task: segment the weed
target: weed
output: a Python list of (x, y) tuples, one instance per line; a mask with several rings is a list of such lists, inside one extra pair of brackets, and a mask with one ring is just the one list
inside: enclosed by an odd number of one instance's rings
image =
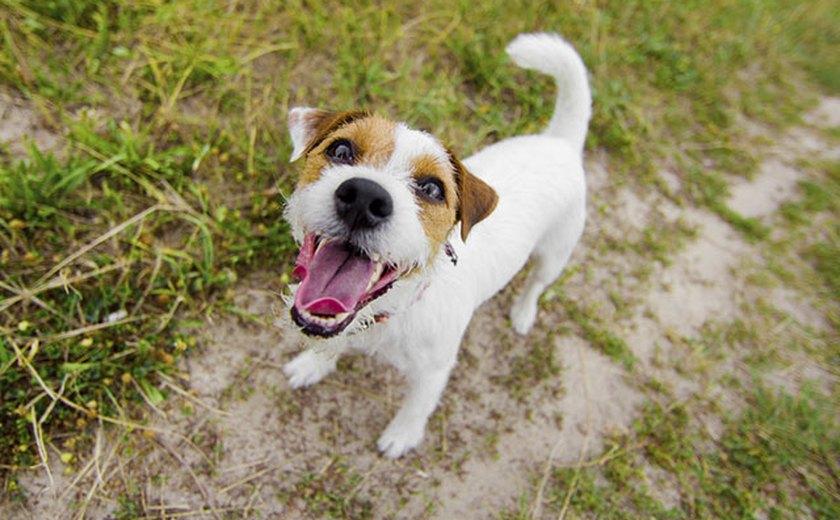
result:
[(693, 166), (689, 168), (688, 183), (688, 193), (695, 203), (704, 206), (713, 211), (730, 224), (746, 238), (753, 242), (766, 239), (769, 235), (769, 229), (757, 219), (743, 216), (733, 210), (726, 204), (725, 200), (728, 195), (728, 184), (724, 176), (719, 173), (705, 171), (698, 166)]
[(552, 333), (543, 338), (535, 338), (526, 354), (514, 357), (510, 364), (510, 370), (505, 376), (501, 377), (499, 382), (511, 391), (514, 398), (524, 399), (541, 383), (551, 380), (559, 375), (561, 368), (555, 356), (555, 342)]
[(578, 324), (584, 337), (591, 345), (629, 370), (635, 365), (636, 359), (626, 342), (607, 327), (594, 309), (585, 307), (580, 307), (568, 299), (561, 296), (562, 305), (572, 321)]
[(372, 517), (372, 503), (356, 494), (358, 484), (362, 477), (352, 472), (345, 462), (338, 460), (334, 460), (323, 470), (317, 473), (307, 473), (300, 479), (277, 493), (286, 501), (294, 503), (314, 517), (325, 518), (345, 518), (360, 519)]
[(836, 329), (840, 328), (840, 314), (837, 310), (840, 306), (840, 224), (840, 161), (802, 165), (817, 171), (818, 179), (802, 181), (799, 185), (801, 196), (799, 200), (786, 203), (781, 209), (781, 214), (794, 229), (807, 228), (800, 238), (788, 247), (811, 262), (829, 302), (828, 318), (834, 325)]
[(64, 229), (72, 229), (67, 220), (62, 218), (62, 212), (72, 210), (73, 204), (78, 208), (83, 205), (75, 193), (86, 184), (96, 165), (95, 161), (72, 159), (61, 165), (54, 155), (41, 152), (37, 147), (30, 145), (28, 162), (19, 161), (16, 165), (0, 170), (0, 206), (4, 211), (9, 222), (17, 220), (19, 229), (31, 228), (29, 234), (35, 234), (42, 229), (48, 229), (58, 226)]

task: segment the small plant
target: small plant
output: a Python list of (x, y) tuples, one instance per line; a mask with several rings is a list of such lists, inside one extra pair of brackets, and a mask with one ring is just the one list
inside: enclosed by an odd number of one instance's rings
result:
[(96, 167), (95, 161), (75, 158), (61, 163), (52, 153), (43, 153), (35, 145), (30, 145), (28, 158), (13, 165), (0, 165), (0, 213), (7, 227), (11, 227), (11, 221), (15, 220), (19, 222), (18, 227), (24, 229), (30, 226), (36, 230), (40, 228), (49, 229), (56, 225), (66, 226), (68, 222), (63, 216), (64, 211), (83, 208), (77, 192), (86, 186)]

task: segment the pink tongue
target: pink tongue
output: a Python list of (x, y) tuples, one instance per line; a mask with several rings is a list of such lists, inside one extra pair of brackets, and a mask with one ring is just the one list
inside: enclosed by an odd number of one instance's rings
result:
[(295, 305), (313, 314), (320, 315), (332, 315), (353, 310), (365, 294), (375, 265), (369, 258), (355, 254), (347, 249), (344, 244), (332, 240), (320, 248), (306, 265), (298, 265), (294, 273), (303, 279), (295, 295)]

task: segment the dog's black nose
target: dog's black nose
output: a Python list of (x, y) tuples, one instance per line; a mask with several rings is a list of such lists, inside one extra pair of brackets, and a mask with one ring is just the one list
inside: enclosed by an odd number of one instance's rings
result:
[(387, 220), (393, 212), (393, 204), (391, 196), (381, 185), (369, 179), (356, 177), (346, 180), (335, 190), (335, 203), (337, 214), (352, 230), (374, 228)]

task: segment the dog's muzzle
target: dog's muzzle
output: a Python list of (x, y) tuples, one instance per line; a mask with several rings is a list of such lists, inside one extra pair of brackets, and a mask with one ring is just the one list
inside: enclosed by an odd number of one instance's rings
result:
[(334, 192), (335, 215), (346, 227), (346, 235), (342, 237), (321, 236), (316, 232), (309, 232), (305, 235), (293, 274), (302, 281), (296, 290), (291, 312), (292, 318), (305, 334), (326, 337), (337, 334), (346, 328), (360, 309), (389, 290), (404, 270), (389, 262), (374, 251), (368, 251), (357, 242), (390, 220), (394, 212), (393, 199), (387, 190), (376, 182), (366, 178), (356, 177), (343, 181)]

